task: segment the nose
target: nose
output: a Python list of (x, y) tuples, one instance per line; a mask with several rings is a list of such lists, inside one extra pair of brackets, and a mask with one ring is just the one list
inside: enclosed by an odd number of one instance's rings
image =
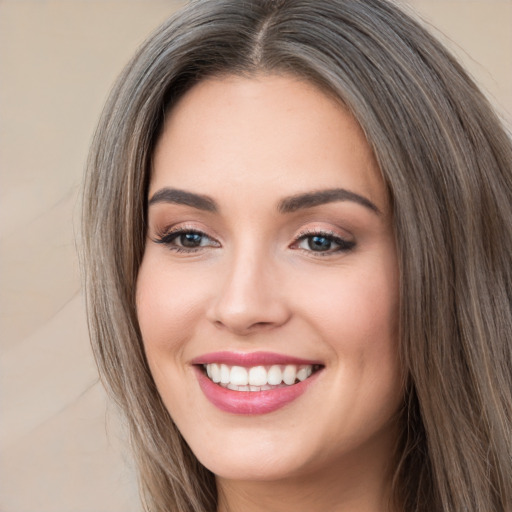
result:
[(226, 264), (226, 270), (222, 274), (221, 283), (217, 293), (208, 310), (207, 317), (216, 327), (240, 336), (244, 336), (278, 327), (283, 325), (290, 319), (290, 312), (279, 274), (268, 258), (246, 251), (240, 251), (233, 260)]

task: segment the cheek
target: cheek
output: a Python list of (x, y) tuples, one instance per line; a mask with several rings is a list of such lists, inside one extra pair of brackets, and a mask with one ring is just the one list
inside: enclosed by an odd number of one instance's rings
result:
[(182, 272), (177, 269), (170, 269), (165, 259), (156, 257), (147, 249), (138, 276), (136, 301), (138, 318), (146, 352), (150, 365), (158, 356), (164, 354), (179, 357), (186, 341), (193, 335), (194, 330), (198, 325), (206, 298), (206, 292), (203, 279), (198, 275)]
[(343, 402), (346, 406), (340, 413), (343, 417), (352, 418), (354, 430), (361, 423), (366, 423), (369, 429), (376, 428), (395, 414), (401, 403), (403, 381), (398, 349), (399, 281), (396, 259), (392, 250), (388, 258), (381, 254), (358, 260), (359, 266), (350, 268), (349, 264), (338, 272), (317, 276), (308, 283), (309, 293), (302, 292), (300, 298), (303, 310), (307, 311), (316, 332), (321, 334), (321, 339), (329, 345), (332, 365), (337, 371), (332, 373), (332, 401), (339, 400), (340, 395), (344, 396)]
[(308, 311), (308, 316), (313, 320), (316, 327), (331, 344), (341, 358), (346, 351), (353, 354), (376, 350), (395, 354), (398, 335), (398, 318), (399, 306), (398, 273), (391, 258), (389, 264), (384, 260), (378, 259), (376, 261), (352, 269), (348, 267), (337, 272), (330, 272), (323, 275), (318, 273), (298, 290), (296, 296), (303, 310)]
[(193, 389), (182, 385), (189, 377), (186, 363), (188, 342), (193, 336), (201, 322), (203, 307), (207, 297), (204, 279), (193, 273), (186, 273), (170, 266), (168, 259), (147, 248), (138, 276), (136, 300), (137, 314), (147, 360), (153, 379), (168, 410), (174, 418), (186, 417), (189, 405), (193, 397)]
[(330, 306), (327, 302), (323, 305), (330, 310), (326, 314), (325, 322), (330, 318), (329, 331), (326, 336), (336, 356), (338, 371), (334, 377), (332, 389), (343, 390), (339, 395), (345, 393), (346, 408), (342, 412), (343, 422), (347, 417), (354, 431), (377, 432), (393, 418), (399, 409), (402, 402), (403, 390), (403, 381), (398, 348), (398, 326), (399, 296), (396, 276), (392, 270), (388, 268), (389, 272), (360, 274), (352, 279), (345, 276), (344, 287), (340, 287), (336, 296)]

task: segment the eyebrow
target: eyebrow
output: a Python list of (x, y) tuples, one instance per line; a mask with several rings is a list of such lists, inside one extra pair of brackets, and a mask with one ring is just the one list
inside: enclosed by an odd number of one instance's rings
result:
[(148, 205), (150, 206), (157, 203), (168, 203), (189, 206), (202, 210), (214, 213), (218, 212), (218, 207), (215, 201), (211, 198), (207, 196), (176, 189), (166, 187), (161, 189), (154, 194), (149, 201)]
[[(282, 199), (278, 204), (278, 212), (283, 214), (296, 212), (296, 211), (338, 201), (352, 201), (365, 207), (377, 214), (381, 213), (377, 206), (365, 197), (345, 189), (341, 188), (335, 188), (299, 194)], [(205, 211), (216, 213), (219, 211), (218, 205), (211, 197), (182, 190), (165, 187), (157, 191), (151, 198), (148, 203), (149, 206), (158, 203), (168, 203), (189, 206)]]
[(324, 204), (339, 201), (350, 201), (362, 205), (377, 214), (381, 213), (379, 209), (375, 204), (365, 197), (345, 189), (341, 188), (327, 189), (314, 192), (310, 192), (296, 195), (284, 199), (279, 202), (278, 209), (279, 213), (292, 213), (298, 210), (310, 208)]

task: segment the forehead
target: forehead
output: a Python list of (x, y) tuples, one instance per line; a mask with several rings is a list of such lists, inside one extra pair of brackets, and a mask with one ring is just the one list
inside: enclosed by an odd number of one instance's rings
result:
[(250, 78), (231, 76), (206, 80), (196, 85), (184, 95), (167, 116), (163, 131), (155, 149), (150, 195), (161, 187), (170, 186), (192, 189), (196, 192), (211, 195), (218, 189), (229, 189), (238, 192), (248, 189), (255, 193), (262, 191), (268, 195), (277, 194), (288, 195), (309, 190), (343, 186), (364, 195), (384, 208), (387, 201), (385, 186), (371, 150), (358, 123), (342, 104), (304, 80), (288, 75), (260, 75)]

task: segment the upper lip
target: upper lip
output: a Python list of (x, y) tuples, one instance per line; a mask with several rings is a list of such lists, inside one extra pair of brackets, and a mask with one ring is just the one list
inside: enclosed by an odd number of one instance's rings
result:
[(191, 364), (200, 365), (215, 363), (225, 364), (231, 366), (253, 367), (254, 366), (285, 365), (289, 364), (302, 365), (323, 365), (321, 361), (305, 359), (287, 355), (269, 352), (242, 352), (220, 351), (205, 354), (192, 359)]

